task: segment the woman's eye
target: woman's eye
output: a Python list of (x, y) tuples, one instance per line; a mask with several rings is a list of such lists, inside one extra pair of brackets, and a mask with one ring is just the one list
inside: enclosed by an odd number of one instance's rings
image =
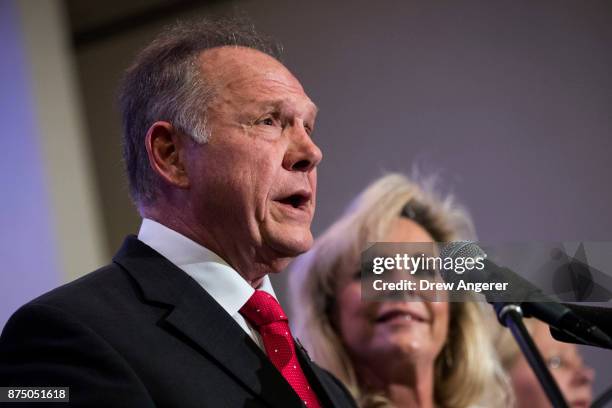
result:
[(274, 120), (271, 118), (266, 118), (259, 122), (265, 125), (272, 126), (274, 125)]
[(556, 356), (551, 356), (551, 357), (547, 359), (547, 364), (550, 369), (555, 369), (559, 368), (563, 365), (563, 361), (560, 356), (554, 355)]

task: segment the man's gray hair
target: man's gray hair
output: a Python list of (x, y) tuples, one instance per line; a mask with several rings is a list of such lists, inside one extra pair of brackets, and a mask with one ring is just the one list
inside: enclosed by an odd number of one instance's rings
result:
[(120, 88), (119, 100), (123, 118), (123, 153), (128, 177), (131, 197), (138, 206), (154, 203), (158, 192), (159, 179), (150, 166), (144, 141), (149, 127), (157, 121), (168, 121), (178, 131), (190, 136), (198, 143), (205, 143), (209, 137), (209, 130), (207, 126), (207, 107), (214, 95), (214, 87), (204, 76), (198, 64), (198, 57), (204, 50), (224, 46), (243, 46), (258, 50), (279, 59), (281, 47), (257, 33), (252, 25), (238, 19), (210, 20), (202, 19), (197, 21), (179, 22), (166, 28), (145, 48), (140, 52), (126, 72)]

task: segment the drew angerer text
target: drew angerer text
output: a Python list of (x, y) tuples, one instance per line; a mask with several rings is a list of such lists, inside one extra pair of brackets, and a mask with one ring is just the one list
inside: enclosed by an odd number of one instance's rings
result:
[(373, 289), (377, 291), (414, 291), (418, 290), (423, 291), (431, 290), (442, 291), (472, 291), (478, 293), (485, 291), (507, 291), (508, 282), (465, 282), (463, 279), (456, 282), (436, 282), (425, 279), (421, 279), (417, 281), (413, 280), (402, 280), (391, 282), (386, 282), (379, 279), (373, 281)]

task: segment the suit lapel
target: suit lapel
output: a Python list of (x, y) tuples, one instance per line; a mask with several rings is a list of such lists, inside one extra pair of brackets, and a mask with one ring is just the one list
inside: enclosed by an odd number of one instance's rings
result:
[(171, 312), (164, 318), (172, 335), (176, 335), (206, 356), (214, 361), (234, 379), (273, 407), (301, 406), (300, 399), (267, 357), (244, 331), (211, 296), (188, 275), (152, 249), (134, 237), (128, 237), (123, 246), (113, 260), (121, 266), (133, 277), (140, 287), (144, 297), (147, 301), (171, 306)]
[[(298, 340), (296, 342), (296, 352), (303, 369), (309, 378), (310, 383), (313, 379), (318, 383), (319, 387), (322, 392), (318, 393), (321, 403), (326, 406), (330, 406), (336, 408), (349, 407), (353, 408), (353, 405), (348, 405), (345, 397), (339, 394), (339, 388), (327, 374), (312, 361), (304, 348)], [(325, 395), (320, 396), (321, 393)], [(324, 399), (326, 396), (327, 400)]]

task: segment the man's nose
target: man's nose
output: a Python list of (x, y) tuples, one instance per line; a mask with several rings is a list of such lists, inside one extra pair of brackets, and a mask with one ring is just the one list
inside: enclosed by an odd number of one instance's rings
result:
[(318, 146), (313, 141), (301, 121), (298, 121), (288, 129), (291, 133), (289, 137), (290, 142), (287, 151), (283, 160), (283, 167), (288, 170), (295, 171), (309, 172), (317, 166), (322, 159), (322, 153)]

